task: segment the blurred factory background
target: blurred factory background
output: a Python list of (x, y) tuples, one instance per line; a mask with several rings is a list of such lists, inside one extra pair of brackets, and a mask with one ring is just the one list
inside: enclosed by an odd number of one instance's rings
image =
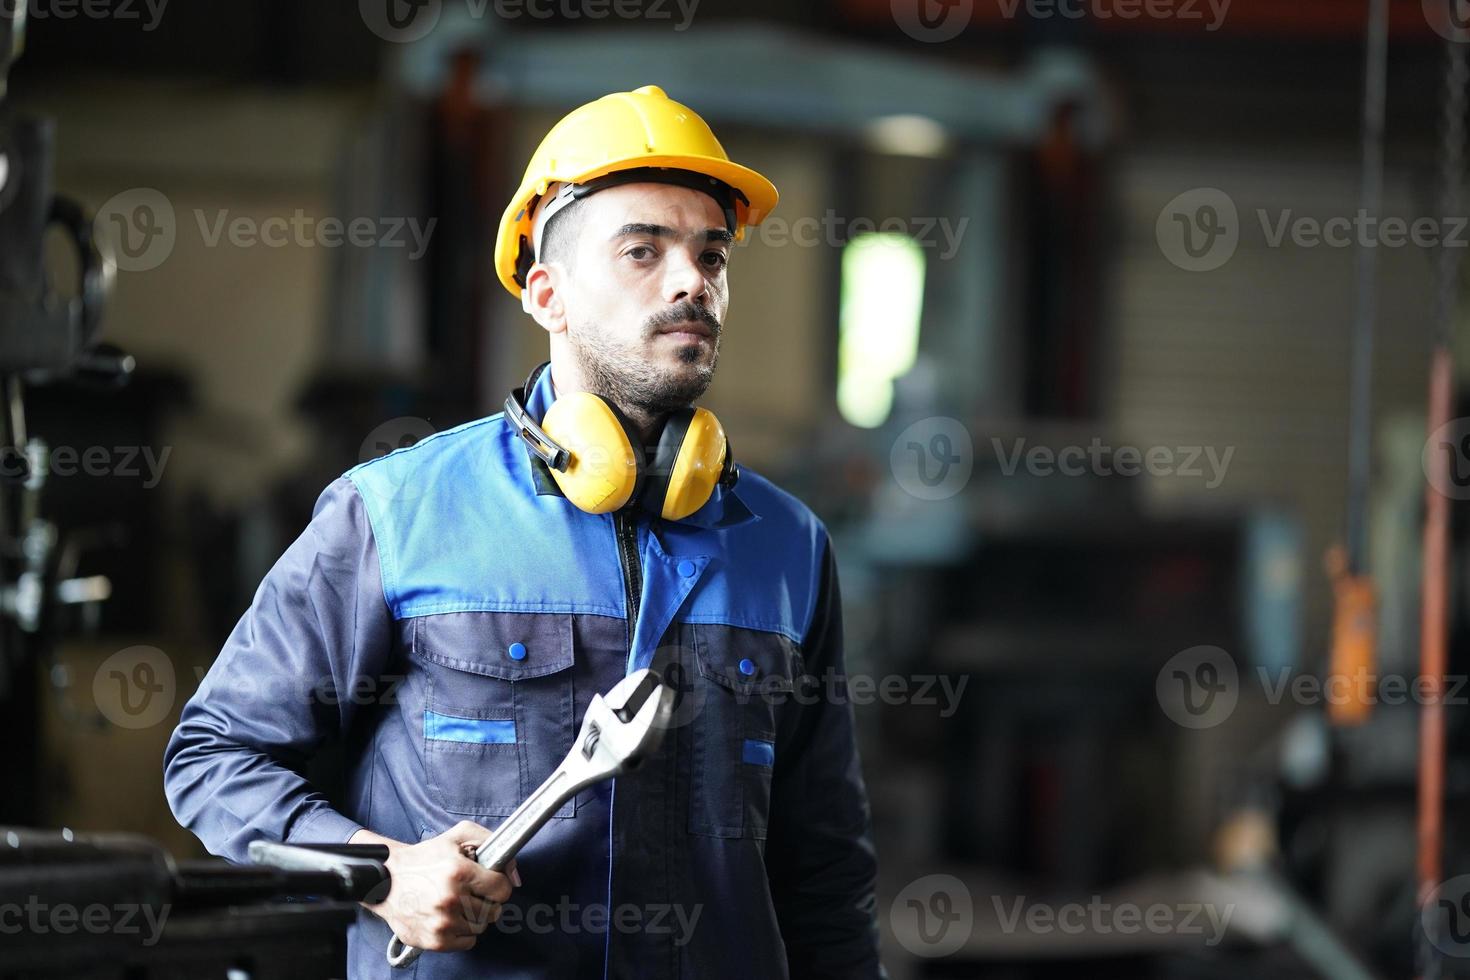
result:
[[(894, 977), (1411, 977), (1431, 948), (1415, 902), (1420, 698), (1383, 695), (1365, 720), (1335, 726), (1327, 688), (1335, 593), (1326, 557), (1348, 525), (1352, 328), (1362, 312), (1361, 205), (1369, 0), (1017, 0), (491, 4), (193, 3), (174, 2), (34, 16), (6, 98), (9, 110), (54, 120), (53, 185), (88, 210), (119, 268), (101, 334), (137, 361), (127, 385), (72, 379), (24, 391), (28, 433), (75, 452), (70, 471), (54, 459), (41, 502), (68, 577), (106, 576), (111, 596), (57, 606), (37, 641), (10, 643), (0, 693), (9, 754), (0, 823), (146, 833), (183, 858), (203, 852), (164, 802), (160, 757), (179, 710), (326, 483), (358, 462), (491, 412), (544, 354), (546, 339), (496, 283), (489, 260), (496, 221), (538, 139), (568, 109), (607, 92), (655, 83), (708, 119), (732, 156), (773, 178), (780, 208), (736, 250), (722, 364), (709, 398), (743, 460), (806, 500), (833, 530), (843, 579), (850, 670), (883, 682), (856, 710), (880, 856), (885, 961)], [(1381, 217), (1430, 218), (1447, 248), (1401, 239), (1372, 248), (1371, 461), (1360, 558), (1377, 586), (1376, 673), (1413, 681), (1419, 670), (1425, 422), (1442, 250), (1457, 260), (1470, 234), (1441, 208), (1440, 172), (1456, 153), (1445, 119), (1447, 44), (1429, 0), (1388, 1)], [(1464, 709), (1450, 702), (1442, 880), (1470, 872), (1462, 827), (1470, 785)], [(1450, 589), (1451, 675), (1466, 671), (1464, 575)], [(141, 675), (107, 667), (138, 646), (160, 651), (167, 669)], [(53, 231), (46, 253), (58, 284), (75, 276), (74, 249)], [(1223, 708), (1173, 697), (1190, 678), (1217, 679)], [(362, 243), (323, 244), (324, 222), (360, 219)], [(1464, 568), (1470, 529), (1457, 503), (1450, 566)], [(1160, 928), (1121, 925), (1125, 908), (1159, 913)], [(1470, 958), (1449, 954), (1427, 969), (1470, 976)]]

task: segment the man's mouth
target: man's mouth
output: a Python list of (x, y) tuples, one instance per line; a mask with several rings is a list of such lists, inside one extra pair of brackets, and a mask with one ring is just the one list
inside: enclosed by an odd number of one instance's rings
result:
[(700, 321), (687, 321), (663, 327), (659, 330), (659, 334), (671, 336), (678, 340), (687, 341), (700, 339), (709, 340), (713, 339), (713, 333), (708, 325)]

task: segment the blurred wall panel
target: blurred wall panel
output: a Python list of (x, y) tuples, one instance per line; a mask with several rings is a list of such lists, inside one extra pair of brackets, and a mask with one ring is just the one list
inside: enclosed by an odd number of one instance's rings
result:
[(238, 220), (257, 228), (269, 218), (320, 220), (335, 215), (332, 166), (363, 103), (356, 92), (242, 90), (159, 83), (93, 83), (53, 92), (37, 109), (68, 120), (61, 129), (57, 185), (97, 210), (119, 195), (151, 188), (168, 200), (175, 240), (153, 268), (122, 272), (105, 324), (106, 335), (131, 350), (142, 366), (176, 367), (193, 377), (200, 411), (175, 434), (166, 487), (171, 493), (201, 485), (220, 503), (257, 499), (276, 476), (296, 462), (307, 447), (290, 405), (302, 382), (325, 355), (324, 326), (332, 248), (317, 244), (312, 232), (287, 234), (285, 245), (231, 243), (230, 224)]
[[(1341, 538), (1345, 498), (1349, 337), (1355, 292), (1353, 248), (1294, 244), (1289, 227), (1297, 219), (1353, 218), (1358, 208), (1358, 167), (1349, 153), (1326, 156), (1278, 150), (1267, 156), (1243, 147), (1208, 153), (1160, 150), (1130, 154), (1117, 162), (1118, 244), (1110, 276), (1117, 345), (1107, 401), (1109, 415), (1126, 437), (1141, 446), (1199, 446), (1234, 452), (1223, 480), (1211, 489), (1203, 479), (1154, 478), (1146, 486), (1154, 502), (1199, 508), (1275, 502), (1287, 506), (1304, 521), (1305, 656), (1325, 655), (1330, 595), (1320, 559), (1329, 545)], [(1379, 247), (1380, 311), (1375, 356), (1375, 418), (1423, 411), (1431, 297), (1431, 266), (1421, 249)], [(1224, 190), (1237, 210), (1239, 239), (1233, 254), (1213, 271), (1188, 271), (1169, 261), (1155, 232), (1160, 214), (1174, 196), (1199, 187)], [(1420, 173), (1402, 167), (1387, 173), (1382, 215), (1408, 217), (1430, 213)], [(1270, 242), (1284, 219), (1289, 229), (1277, 247)]]

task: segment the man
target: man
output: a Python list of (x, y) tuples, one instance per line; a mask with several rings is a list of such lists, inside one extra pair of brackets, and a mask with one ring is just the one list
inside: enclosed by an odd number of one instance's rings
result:
[[(502, 222), (495, 255), (500, 279), (550, 337), (550, 365), (508, 400), (508, 413), (474, 421), (350, 470), (323, 492), (309, 527), (273, 568), (185, 712), (166, 753), (166, 787), (175, 815), (214, 852), (241, 861), (251, 840), (386, 842), (393, 889), (361, 916), (348, 944), (351, 977), (389, 976), (383, 953), (392, 935), (428, 951), (415, 965), (420, 977), (854, 978), (880, 976), (868, 810), (843, 678), (840, 605), (828, 532), (804, 506), (749, 470), (739, 477), (714, 416), (691, 408), (713, 379), (729, 297), (726, 269), (734, 239), (776, 205), (776, 190), (762, 176), (730, 162), (704, 121), (651, 85), (575, 109), (546, 136)], [(635, 772), (584, 792), (563, 807), (501, 876), (463, 856), (551, 772), (570, 747), (591, 696), (646, 665), (677, 686), (681, 696), (662, 746)], [(349, 798), (338, 812), (298, 774), (326, 737), (346, 740)], [(269, 677), (300, 678), (296, 697), (252, 697)]]

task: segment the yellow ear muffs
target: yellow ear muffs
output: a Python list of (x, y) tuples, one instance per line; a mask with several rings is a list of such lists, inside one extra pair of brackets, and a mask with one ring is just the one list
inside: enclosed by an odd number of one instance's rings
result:
[(558, 397), (545, 414), (540, 425), (545, 434), (568, 451), (565, 469), (551, 468), (552, 477), (568, 500), (583, 511), (600, 514), (618, 510), (627, 504), (637, 487), (640, 475), (640, 460), (622, 424), (604, 400), (588, 392), (570, 392)]
[(654, 473), (647, 491), (649, 510), (654, 510), (667, 520), (680, 520), (700, 509), (709, 499), (726, 470), (728, 447), (724, 430), (714, 415), (705, 408), (673, 412), (664, 429), (653, 468)]

